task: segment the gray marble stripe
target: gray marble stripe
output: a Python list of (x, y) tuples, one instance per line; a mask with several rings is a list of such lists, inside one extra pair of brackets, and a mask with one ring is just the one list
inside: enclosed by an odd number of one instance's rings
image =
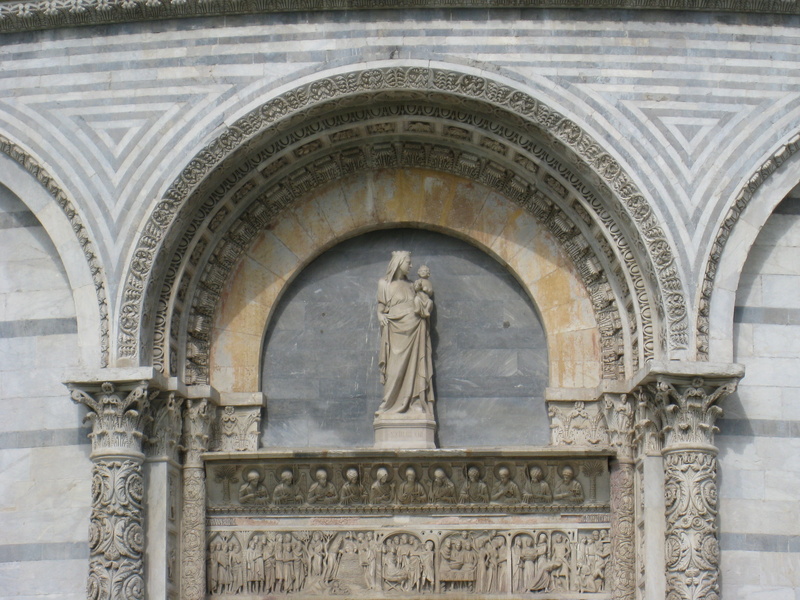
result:
[(720, 546), (723, 551), (775, 552), (800, 552), (800, 536), (781, 535), (773, 534), (739, 533), (729, 533), (723, 532), (720, 536)]
[(720, 430), (718, 436), (774, 437), (783, 438), (800, 438), (800, 421), (773, 420), (761, 419), (722, 419), (716, 422)]
[[(16, 449), (61, 446), (88, 445), (90, 441), (87, 435), (91, 432), (91, 428), (71, 428), (67, 429), (16, 431), (0, 432), (0, 450), (7, 449)], [(69, 394), (65, 388), (65, 398)]]
[(0, 213), (0, 230), (13, 228), (36, 227), (41, 225), (33, 213), (29, 211), (22, 211), (18, 212)]
[(0, 545), (0, 563), (22, 562), (27, 561), (85, 559), (89, 558), (89, 548), (87, 542), (59, 542), (57, 543), (45, 543), (11, 544)]
[(77, 319), (73, 317), (69, 318), (60, 318), (40, 319), (9, 321), (0, 321), (0, 338), (28, 337), (67, 334), (77, 333)]
[(743, 307), (739, 306), (734, 308), (734, 323), (768, 324), (785, 325), (800, 325), (800, 309), (792, 308), (772, 308), (750, 307)]

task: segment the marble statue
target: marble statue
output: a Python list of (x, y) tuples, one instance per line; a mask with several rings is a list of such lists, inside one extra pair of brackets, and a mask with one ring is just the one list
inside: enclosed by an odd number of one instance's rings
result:
[(378, 315), (381, 331), (379, 364), (384, 394), (376, 415), (391, 414), (419, 413), (419, 416), (432, 416), (434, 397), (432, 385), (433, 372), (429, 320), (433, 305), (432, 299), (433, 289), (428, 279), (430, 272), (426, 266), (419, 269), (420, 279), (413, 284), (406, 278), (412, 266), (410, 253), (405, 251), (394, 251), (384, 277), (378, 282)]

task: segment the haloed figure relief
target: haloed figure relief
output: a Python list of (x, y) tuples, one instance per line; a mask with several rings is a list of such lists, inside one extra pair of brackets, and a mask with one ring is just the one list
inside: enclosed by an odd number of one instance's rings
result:
[(433, 287), (429, 280), (430, 270), (425, 266), (420, 267), (418, 280), (413, 283), (406, 278), (412, 266), (410, 253), (405, 251), (394, 251), (384, 277), (379, 280), (377, 299), (378, 305), (377, 312), (381, 331), (379, 355), (379, 364), (384, 394), (376, 415), (391, 414), (416, 414), (422, 417), (432, 417), (434, 397), (432, 385), (433, 370), (430, 331), (430, 318), (433, 307)]

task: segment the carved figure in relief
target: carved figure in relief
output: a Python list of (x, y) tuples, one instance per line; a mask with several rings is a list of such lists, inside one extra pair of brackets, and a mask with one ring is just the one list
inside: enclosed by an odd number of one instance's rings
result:
[(551, 579), (550, 573), (554, 567), (548, 560), (548, 539), (546, 533), (542, 532), (536, 536), (536, 544), (531, 536), (523, 536), (523, 542), (520, 557), (522, 565), (522, 586), (525, 591), (540, 592), (550, 589)]
[(275, 590), (276, 578), (276, 562), (275, 543), (274, 538), (268, 536), (265, 541), (262, 550), (262, 556), (264, 563), (264, 584), (263, 591), (269, 594)]
[(454, 504), (456, 501), (456, 491), (455, 486), (442, 467), (437, 467), (434, 471), (434, 475), (433, 482), (431, 486), (431, 500), (433, 503), (446, 504)]
[(569, 466), (564, 466), (561, 471), (561, 479), (556, 483), (554, 491), (554, 497), (556, 501), (573, 504), (579, 504), (584, 502), (584, 495), (583, 488), (580, 482), (574, 479), (574, 470)]
[(596, 592), (603, 591), (605, 586), (605, 572), (607, 562), (611, 553), (610, 544), (605, 531), (594, 530), (591, 534), (582, 538), (577, 546), (577, 578), (580, 592)]
[(431, 593), (434, 589), (435, 581), (435, 548), (433, 541), (427, 540), (424, 545), (420, 550), (421, 571), (420, 582), (420, 592), (430, 591)]
[(345, 475), (346, 480), (340, 491), (340, 500), (343, 505), (363, 504), (367, 502), (368, 496), (365, 486), (360, 483), (358, 469), (351, 467), (346, 470)]
[(510, 470), (506, 467), (501, 467), (497, 472), (499, 479), (495, 483), (492, 489), (491, 499), (492, 503), (509, 505), (514, 504), (518, 504), (521, 498), (519, 488), (515, 482), (511, 479)]
[(231, 581), (229, 589), (229, 592), (235, 594), (243, 591), (245, 582), (245, 576), (242, 556), (237, 545), (231, 541), (228, 545), (228, 549), (230, 560), (230, 567)]
[(444, 540), (440, 556), (439, 579), (441, 592), (456, 591), (474, 591), (477, 576), (478, 556), (473, 547), (470, 539), (457, 536), (450, 536)]
[(528, 472), (529, 476), (523, 487), (522, 498), (524, 502), (533, 504), (540, 503), (551, 503), (553, 498), (550, 486), (544, 479), (544, 475), (542, 469), (537, 466), (531, 466)]
[(217, 541), (210, 544), (209, 557), (209, 589), (214, 593), (225, 593), (228, 589), (231, 583), (230, 570), (230, 555), (228, 551), (227, 543), (223, 541)]
[(489, 492), (488, 487), (481, 478), (480, 470), (474, 466), (470, 466), (467, 471), (467, 479), (461, 488), (459, 495), (459, 504), (489, 504)]
[(501, 535), (496, 535), (492, 541), (497, 554), (497, 568), (495, 580), (494, 591), (499, 594), (507, 593), (509, 591), (508, 582), (510, 577), (508, 553), (506, 547), (506, 539)]
[(303, 496), (298, 486), (294, 481), (294, 473), (289, 469), (285, 469), (280, 476), (280, 482), (276, 487), (273, 494), (274, 503), (279, 505), (284, 504), (299, 504), (303, 503)]
[(250, 541), (244, 554), (246, 581), (246, 591), (249, 593), (258, 593), (262, 591), (264, 580), (264, 561), (262, 544), (256, 535)]
[(264, 476), (256, 469), (250, 469), (245, 476), (245, 483), (239, 488), (239, 500), (241, 504), (258, 504), (267, 503), (269, 499), (268, 491), (266, 487), (263, 483)]
[[(434, 397), (432, 385), (433, 368), (429, 323), (429, 318), (433, 303), (424, 291), (425, 284), (420, 284), (419, 299), (414, 285), (406, 278), (412, 265), (410, 253), (405, 251), (394, 251), (384, 277), (379, 281), (377, 299), (378, 305), (377, 312), (381, 330), (381, 338), (379, 354), (379, 365), (384, 392), (382, 401), (375, 416), (386, 413), (401, 414), (414, 412), (432, 418)], [(422, 293), (427, 296), (427, 300), (421, 297)]]
[(389, 481), (389, 472), (385, 467), (377, 468), (375, 480), (370, 487), (370, 504), (390, 504), (394, 502), (394, 484)]
[(316, 481), (309, 488), (307, 500), (309, 504), (334, 504), (338, 502), (338, 495), (334, 484), (328, 481), (328, 474), (326, 469), (321, 468), (316, 471), (315, 475)]
[(552, 566), (551, 575), (552, 580), (551, 589), (557, 591), (562, 591), (570, 589), (571, 576), (570, 569), (571, 569), (570, 562), (572, 553), (569, 540), (562, 532), (554, 532), (551, 537), (552, 548), (551, 553), (551, 562)]
[(427, 493), (423, 485), (417, 479), (416, 469), (410, 465), (405, 471), (406, 480), (398, 485), (397, 498), (398, 502), (402, 504), (425, 504), (427, 501)]

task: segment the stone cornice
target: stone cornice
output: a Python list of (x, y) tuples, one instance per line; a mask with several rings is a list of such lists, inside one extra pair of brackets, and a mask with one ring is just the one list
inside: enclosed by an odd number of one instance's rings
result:
[(514, 8), (650, 10), (726, 12), (790, 15), (800, 14), (800, 4), (795, 0), (450, 0), (242, 0), (235, 2), (224, 0), (40, 0), (36, 1), (0, 1), (0, 32), (15, 32), (52, 29), (77, 26), (135, 22), (179, 18), (310, 11), (342, 11), (386, 9), (494, 8)]

